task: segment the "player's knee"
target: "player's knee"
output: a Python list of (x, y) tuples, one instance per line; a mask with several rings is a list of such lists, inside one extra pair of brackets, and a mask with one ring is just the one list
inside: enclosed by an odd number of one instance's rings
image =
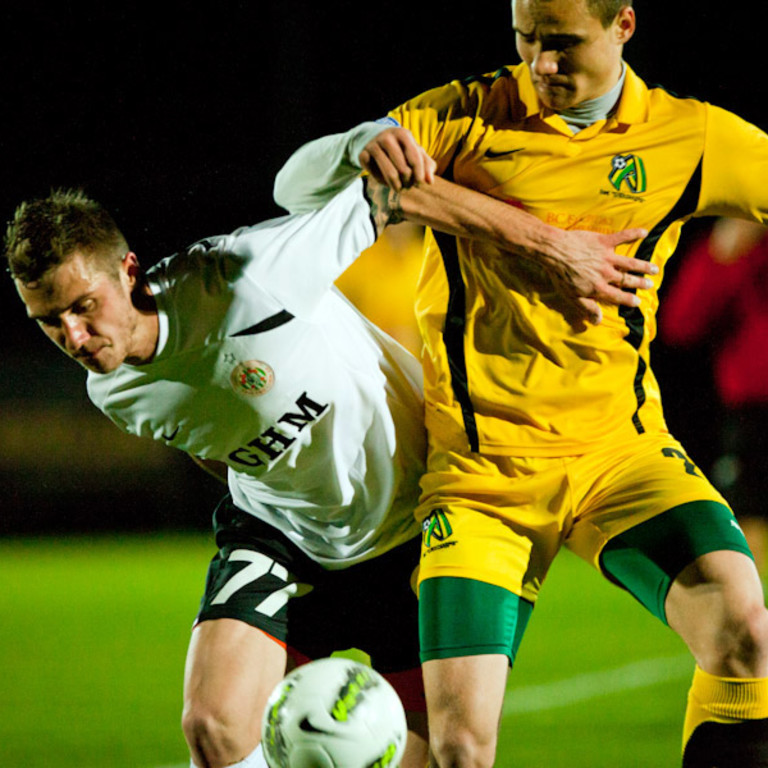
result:
[(722, 664), (729, 669), (729, 673), (737, 677), (764, 677), (768, 671), (768, 612), (762, 602), (744, 606), (733, 615), (724, 633), (726, 637), (722, 647), (724, 656)]
[(732, 606), (720, 628), (713, 646), (713, 665), (720, 668), (725, 676), (742, 677), (763, 677), (768, 675), (768, 612), (762, 602), (750, 602), (745, 604)]
[(433, 735), (430, 741), (430, 747), (434, 762), (439, 768), (490, 768), (494, 765), (496, 745), (496, 736), (476, 734), (465, 728), (457, 727), (452, 727), (444, 733)]
[(194, 703), (185, 707), (182, 717), (182, 729), (195, 765), (199, 768), (218, 768), (238, 762), (255, 748), (256, 744), (247, 743), (248, 737), (243, 728), (223, 713), (199, 704)]

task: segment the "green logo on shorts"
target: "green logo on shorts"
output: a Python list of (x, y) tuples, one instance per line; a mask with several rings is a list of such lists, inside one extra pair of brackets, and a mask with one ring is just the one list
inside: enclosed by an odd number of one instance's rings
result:
[(423, 522), (424, 545), (428, 548), (432, 545), (433, 541), (442, 542), (451, 536), (453, 532), (450, 524), (446, 515), (442, 509), (438, 508), (433, 511)]

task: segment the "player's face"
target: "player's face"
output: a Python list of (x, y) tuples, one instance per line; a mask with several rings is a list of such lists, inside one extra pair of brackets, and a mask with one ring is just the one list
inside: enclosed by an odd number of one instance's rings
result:
[(518, 53), (530, 69), (534, 85), (543, 105), (554, 110), (563, 110), (603, 95), (617, 84), (621, 71), (621, 59), (623, 44), (634, 34), (635, 24), (634, 10), (629, 7), (623, 8), (608, 28), (604, 28), (600, 20), (588, 12), (586, 0), (513, 0), (513, 23)]
[(16, 287), (27, 308), (28, 316), (35, 320), (46, 335), (69, 356), (89, 370), (99, 373), (106, 373), (114, 370), (124, 362), (137, 363), (145, 362), (151, 358), (156, 340), (148, 330), (152, 325), (147, 322), (149, 316), (135, 308), (132, 296), (138, 276), (138, 264), (134, 254), (128, 253), (121, 262), (117, 276), (107, 273), (100, 263), (76, 250), (64, 263), (49, 272), (37, 283), (26, 285), (17, 280)]

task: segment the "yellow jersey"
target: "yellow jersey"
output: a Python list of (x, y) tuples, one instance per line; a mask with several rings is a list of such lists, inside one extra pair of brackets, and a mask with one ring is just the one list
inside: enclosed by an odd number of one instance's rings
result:
[(637, 226), (650, 232), (642, 242), (624, 246), (622, 253), (655, 262), (661, 269), (652, 289), (640, 291), (640, 308), (603, 307), (603, 323), (575, 333), (550, 276), (537, 264), (496, 251), (484, 243), (428, 233), (415, 308), (423, 338), (427, 421), (432, 440), (449, 449), (511, 455), (577, 456), (612, 441), (625, 442), (640, 434), (666, 431), (658, 385), (650, 366), (650, 343), (656, 332), (655, 312), (665, 263), (675, 249), (683, 223), (692, 216), (728, 215), (765, 221), (768, 213), (768, 136), (731, 113), (695, 99), (678, 98), (659, 88), (650, 88), (628, 67), (620, 101), (611, 116), (575, 134), (559, 115), (541, 107), (525, 64), (430, 90), (389, 113), (391, 118), (410, 130), (437, 163), (439, 175), (516, 205), (557, 227), (610, 233)]
[(423, 229), (406, 222), (396, 227), (388, 227), (379, 238), (374, 246), (363, 251), (359, 258), (338, 278), (335, 284), (348, 299), (373, 323), (395, 339), (414, 355), (419, 357), (421, 349), (421, 337), (414, 313), (415, 293), (420, 271), (423, 237)]

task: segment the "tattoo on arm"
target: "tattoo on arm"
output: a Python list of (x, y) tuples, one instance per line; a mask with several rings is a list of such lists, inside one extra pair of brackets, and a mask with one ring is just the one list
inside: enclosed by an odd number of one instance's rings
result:
[(400, 200), (400, 192), (392, 189), (370, 177), (365, 177), (365, 193), (370, 203), (371, 215), (376, 227), (377, 234), (381, 234), (386, 226), (401, 223), (405, 219)]

